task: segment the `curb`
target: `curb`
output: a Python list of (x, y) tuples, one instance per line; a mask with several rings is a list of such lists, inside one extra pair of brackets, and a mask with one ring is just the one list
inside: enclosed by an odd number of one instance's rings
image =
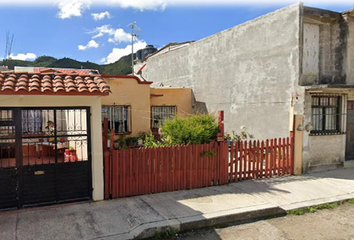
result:
[[(168, 231), (173, 233), (182, 232), (199, 229), (216, 226), (231, 224), (241, 223), (273, 217), (278, 217), (286, 215), (286, 211), (279, 207), (267, 204), (267, 206), (263, 205), (261, 206), (253, 207), (246, 211), (244, 208), (214, 213), (202, 215), (198, 215), (191, 217), (186, 217), (175, 219), (168, 220), (157, 223), (149, 224), (140, 226), (129, 233), (131, 239), (135, 238), (140, 239), (150, 238), (154, 237), (158, 233), (164, 233)], [(120, 236), (124, 238), (129, 236)]]
[(245, 211), (245, 208), (237, 209), (202, 215), (198, 215), (191, 217), (185, 217), (163, 221), (158, 223), (143, 225), (135, 229), (129, 235), (131, 239), (135, 238), (142, 239), (155, 237), (157, 233), (164, 233), (168, 231), (175, 233), (201, 229), (210, 227), (221, 226), (231, 224), (240, 224), (263, 219), (275, 217), (281, 217), (287, 215), (287, 211), (291, 210), (300, 209), (306, 207), (315, 206), (328, 203), (347, 201), (354, 198), (353, 194), (345, 194), (345, 195), (324, 199), (319, 199), (310, 203), (308, 201), (281, 207), (269, 204), (252, 207)]

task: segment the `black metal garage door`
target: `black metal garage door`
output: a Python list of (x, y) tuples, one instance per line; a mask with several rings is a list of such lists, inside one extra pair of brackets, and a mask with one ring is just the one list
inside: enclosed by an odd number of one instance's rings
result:
[(91, 183), (90, 124), (90, 114), (88, 108), (9, 108), (0, 110), (0, 209), (18, 208), (73, 201), (90, 199), (92, 191)]

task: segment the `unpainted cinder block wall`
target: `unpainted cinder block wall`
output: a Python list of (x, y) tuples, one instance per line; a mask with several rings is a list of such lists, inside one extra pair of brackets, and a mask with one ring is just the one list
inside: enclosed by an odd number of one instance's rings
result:
[[(193, 43), (188, 46), (169, 52), (153, 56), (148, 59), (144, 77), (153, 82), (155, 86), (189, 87), (193, 89), (196, 104), (194, 108), (195, 112), (202, 109), (215, 114), (219, 110), (225, 110), (225, 129), (227, 133), (233, 130), (239, 132), (242, 125), (246, 126), (248, 131), (258, 139), (289, 136), (289, 120), (292, 97), (298, 92), (302, 97), (304, 90), (297, 88), (299, 79), (301, 15), (302, 4), (295, 4), (263, 16)], [(299, 99), (294, 112), (302, 115), (303, 105), (303, 99)]]

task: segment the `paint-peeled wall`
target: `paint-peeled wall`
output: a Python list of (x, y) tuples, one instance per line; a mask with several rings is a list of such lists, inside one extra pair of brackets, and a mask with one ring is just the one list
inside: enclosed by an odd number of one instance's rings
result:
[(320, 26), (316, 24), (312, 24), (304, 23), (303, 32), (303, 51), (302, 72), (302, 76), (303, 82), (306, 86), (307, 83), (312, 84), (317, 84), (319, 79), (319, 52), (320, 48), (319, 44), (320, 32)]
[[(219, 110), (225, 110), (225, 129), (228, 133), (234, 130), (239, 133), (241, 126), (246, 126), (249, 132), (257, 138), (269, 138), (289, 135), (289, 118), (291, 106), (291, 98), (299, 91), (296, 86), (299, 80), (299, 67), (300, 15), (302, 4), (295, 4), (211, 36), (174, 51), (158, 54), (149, 58), (144, 76), (156, 86), (188, 87), (193, 89), (197, 106), (214, 114)], [(301, 99), (294, 111), (301, 109)]]
[(346, 68), (347, 84), (352, 85), (354, 85), (354, 10), (353, 12), (350, 16), (349, 13), (345, 18), (348, 24), (348, 32), (347, 41)]
[[(310, 135), (312, 133), (305, 130), (303, 133), (303, 172), (317, 172), (319, 171), (335, 169), (343, 166), (345, 157), (346, 134), (327, 135)], [(310, 93), (306, 93), (305, 103), (306, 101), (305, 107), (304, 122), (304, 126), (312, 122), (311, 115), (312, 110), (311, 105), (312, 101)], [(354, 96), (354, 92), (348, 90), (328, 89), (324, 89), (322, 94), (331, 93), (343, 94), (343, 100), (348, 94), (348, 99), (351, 100)], [(346, 117), (345, 113), (340, 117), (345, 118), (340, 120), (341, 124), (341, 128), (342, 132), (345, 132), (346, 124)], [(346, 101), (342, 101), (340, 108), (345, 111), (346, 107)]]
[(301, 85), (306, 86), (320, 84), (343, 84), (347, 83), (349, 79), (346, 70), (348, 50), (350, 48), (347, 39), (350, 28), (347, 21), (341, 13), (325, 10), (307, 7), (305, 7), (304, 10), (303, 47), (303, 60), (301, 81)]

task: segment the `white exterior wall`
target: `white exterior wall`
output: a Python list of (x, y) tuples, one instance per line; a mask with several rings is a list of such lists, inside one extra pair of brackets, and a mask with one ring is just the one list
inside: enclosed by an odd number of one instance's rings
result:
[[(160, 86), (161, 82), (165, 86), (192, 88), (196, 99), (195, 110), (206, 110), (214, 114), (219, 110), (225, 110), (225, 129), (228, 133), (234, 130), (239, 133), (241, 125), (246, 125), (249, 133), (260, 139), (289, 136), (289, 117), (291, 113), (291, 107), (292, 97), (297, 93), (303, 98), (303, 89), (298, 88), (299, 81), (301, 14), (302, 4), (296, 4), (276, 11), (240, 25), (195, 42), (185, 47), (150, 57), (147, 61), (146, 69), (143, 75), (148, 80), (154, 82), (154, 86)], [(302, 114), (303, 99), (299, 99), (298, 103), (295, 108), (295, 113)]]

